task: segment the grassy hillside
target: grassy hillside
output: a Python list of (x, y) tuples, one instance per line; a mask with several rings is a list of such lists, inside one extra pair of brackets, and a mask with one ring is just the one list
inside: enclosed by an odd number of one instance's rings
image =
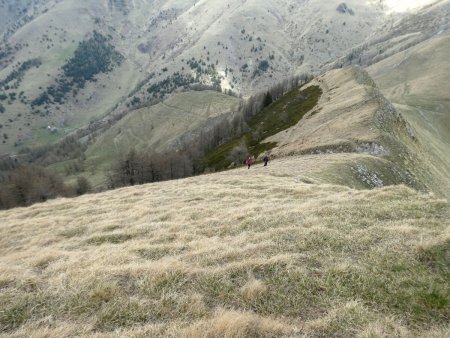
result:
[[(42, 67), (27, 71), (21, 82), (8, 87), (0, 86), (0, 95), (21, 94), (27, 99), (2, 102), (7, 112), (0, 114), (0, 124), (7, 126), (8, 138), (0, 139), (0, 154), (15, 153), (23, 146), (46, 144), (112, 112), (122, 112), (135, 100), (146, 102), (190, 84), (220, 85), (224, 89), (248, 95), (280, 81), (291, 75), (318, 71), (325, 63), (347, 54), (349, 49), (364, 42), (386, 20), (385, 9), (379, 4), (354, 0), (347, 1), (353, 15), (337, 10), (341, 0), (300, 2), (276, 0), (259, 2), (235, 0), (228, 1), (212, 0), (207, 2), (170, 0), (112, 1), (36, 0), (2, 0), (0, 4), (0, 19), (7, 17), (9, 22), (21, 17), (0, 40), (0, 82), (31, 58), (40, 58)], [(74, 81), (85, 86), (81, 88), (70, 86), (74, 79), (67, 70), (68, 64), (91, 65), (96, 62), (84, 62), (85, 59), (100, 60), (99, 66), (107, 64), (103, 55), (88, 55), (80, 60), (73, 60), (79, 47), (92, 39), (95, 31), (108, 38), (108, 43), (125, 58), (107, 74), (96, 72), (94, 82)], [(49, 141), (46, 136), (46, 129), (50, 124), (61, 131)], [(32, 107), (31, 102), (48, 104)], [(4, 28), (5, 22), (0, 22), (0, 35)], [(47, 93), (57, 100), (47, 100)]]
[[(71, 199), (59, 199), (30, 207), (0, 212), (0, 334), (8, 337), (76, 335), (90, 337), (132, 336), (139, 337), (348, 337), (442, 337), (450, 335), (449, 289), (450, 203), (437, 197), (445, 194), (445, 183), (440, 176), (423, 176), (426, 166), (438, 165), (427, 161), (426, 135), (403, 110), (399, 112), (385, 99), (366, 72), (356, 68), (331, 71), (316, 79), (300, 92), (294, 91), (270, 106), (250, 123), (254, 133), (245, 136), (263, 143), (272, 141), (272, 160), (267, 168), (258, 163), (249, 170), (243, 168), (180, 180), (139, 186)], [(182, 94), (158, 106), (135, 111), (98, 138), (87, 153), (112, 159), (122, 147), (147, 147), (153, 123), (159, 126), (157, 140), (165, 134), (167, 145), (154, 143), (153, 147), (170, 145), (179, 133), (169, 134), (170, 122), (157, 116), (170, 111), (177, 120), (182, 116), (185, 130), (206, 124), (208, 119), (222, 116), (234, 99), (213, 92), (204, 97), (206, 104), (189, 106), (191, 94)], [(221, 96), (222, 100), (207, 101), (209, 95)], [(443, 144), (438, 134), (428, 140)], [(434, 183), (442, 182), (443, 190), (434, 190)]]
[[(74, 174), (77, 176), (87, 174), (96, 187), (104, 186), (106, 172), (111, 170), (117, 159), (123, 157), (132, 149), (139, 151), (170, 151), (177, 148), (178, 143), (183, 143), (180, 139), (188, 139), (201, 131), (216, 125), (219, 121), (229, 119), (239, 102), (237, 98), (212, 91), (195, 91), (191, 92), (178, 93), (161, 103), (148, 107), (133, 110), (123, 118), (101, 133), (90, 143), (85, 153), (85, 158), (82, 162), (82, 171)], [(79, 159), (58, 163), (51, 167), (64, 174), (66, 166), (79, 162)]]
[(116, 155), (127, 151), (132, 147), (139, 149), (146, 149), (150, 148), (160, 151), (171, 147), (175, 141), (185, 133), (206, 125), (208, 120), (231, 112), (236, 109), (239, 99), (212, 91), (194, 92), (180, 93), (157, 105), (138, 109), (133, 111), (102, 135), (98, 139), (88, 150), (88, 156), (103, 156), (107, 153), (112, 152)]
[[(277, 158), (294, 155), (323, 154), (342, 156), (335, 169), (340, 174), (331, 176), (335, 179), (327, 182), (341, 184), (353, 187), (381, 187), (389, 185), (404, 184), (420, 191), (431, 191), (447, 197), (450, 187), (439, 171), (440, 161), (445, 162), (446, 145), (445, 138), (441, 140), (439, 135), (418, 135), (417, 123), (427, 123), (427, 127), (441, 128), (444, 134), (447, 125), (436, 120), (410, 121), (408, 115), (397, 109), (385, 98), (367, 72), (359, 68), (348, 68), (327, 72), (300, 89), (295, 89), (267, 107), (247, 121), (247, 128), (242, 135), (222, 144), (208, 153), (204, 159), (205, 167), (214, 170), (226, 169), (232, 164), (237, 165), (249, 154), (259, 156), (262, 152), (270, 150), (271, 156)], [(82, 171), (89, 176), (96, 186), (103, 185), (106, 173), (115, 161), (134, 147), (138, 150), (166, 150), (175, 149), (180, 141), (206, 130), (222, 119), (227, 119), (239, 100), (216, 92), (192, 92), (178, 94), (158, 105), (133, 111), (98, 137), (88, 148)], [(60, 163), (53, 167), (63, 171), (67, 163)], [(429, 151), (430, 145), (437, 145), (439, 153)], [(426, 140), (434, 140), (426, 145)], [(431, 156), (432, 162), (426, 159)]]
[[(313, 80), (299, 92), (292, 92), (268, 107), (251, 121), (252, 129), (243, 137), (251, 154), (257, 155), (266, 147), (270, 149), (271, 157), (278, 158), (295, 155), (306, 155), (321, 154), (329, 158), (330, 164), (334, 162), (334, 168), (324, 173), (330, 183), (342, 184), (352, 187), (381, 187), (389, 185), (404, 184), (421, 191), (428, 191), (427, 182), (423, 182), (416, 177), (415, 161), (423, 154), (414, 150), (415, 143), (408, 124), (403, 117), (383, 96), (371, 78), (364, 70), (357, 68), (348, 68), (328, 72)], [(233, 148), (242, 144), (242, 140), (233, 140), (210, 153), (208, 159), (229, 164)], [(293, 112), (296, 119), (293, 124), (287, 116)], [(277, 129), (279, 119), (284, 120), (283, 128)], [(254, 140), (256, 134), (259, 138), (255, 145), (248, 141)], [(272, 124), (273, 115), (278, 116)], [(336, 163), (335, 158), (341, 159)], [(314, 161), (313, 158), (304, 157)], [(327, 174), (334, 172), (331, 176)]]
[(450, 186), (448, 178), (450, 174), (450, 103), (448, 93), (450, 86), (450, 80), (447, 75), (450, 71), (450, 66), (448, 60), (448, 54), (450, 50), (450, 35), (446, 33), (435, 37), (403, 52), (393, 56), (368, 68), (368, 70), (385, 96), (394, 103), (396, 108), (410, 124), (417, 141), (410, 147), (412, 152), (419, 156), (413, 165), (417, 168), (417, 174), (419, 178), (430, 186), (432, 190), (446, 196), (450, 196)]
[(295, 88), (275, 102), (266, 107), (260, 112), (249, 119), (247, 123), (249, 131), (221, 145), (207, 154), (205, 160), (205, 166), (214, 170), (222, 170), (232, 165), (237, 165), (236, 160), (232, 156), (233, 150), (237, 147), (241, 147), (245, 148), (244, 159), (249, 154), (258, 158), (260, 154), (273, 148), (277, 145), (275, 142), (261, 142), (271, 136), (289, 128), (299, 122), (304, 116), (307, 113), (316, 107), (322, 92), (319, 86), (311, 86), (305, 89), (299, 88)]
[[(89, 337), (411, 337), (450, 337), (450, 231), (450, 203), (450, 182), (449, 65), (450, 37), (444, 32), (368, 68), (376, 83), (360, 68), (338, 69), (319, 76), (307, 86), (289, 93), (247, 122), (251, 130), (211, 152), (206, 160), (212, 168), (228, 167), (233, 149), (242, 145), (254, 156), (270, 148), (272, 159), (268, 167), (256, 166), (179, 180), (132, 187), (70, 199), (62, 198), (26, 208), (0, 211), (0, 337), (84, 336)], [(145, 1), (128, 3), (121, 0), (108, 2), (112, 18), (122, 17), (125, 29), (112, 30), (100, 17), (91, 23), (91, 17), (106, 10), (100, 2), (87, 9), (83, 21), (100, 26), (100, 30), (140, 44), (131, 49), (125, 42), (116, 48), (127, 57), (134, 56), (135, 64), (125, 62), (124, 66), (86, 86), (77, 104), (63, 113), (50, 110), (46, 118), (35, 125), (29, 142), (54, 142), (70, 129), (88, 123), (92, 116), (101, 117), (116, 106), (120, 109), (148, 88), (140, 82), (149, 63), (162, 69), (155, 81), (170, 75), (160, 65), (180, 65), (180, 58), (189, 54), (187, 69), (201, 57), (221, 58), (217, 68), (239, 48), (258, 41), (265, 47), (234, 62), (261, 70), (264, 76), (280, 74), (290, 61), (284, 59), (283, 40), (277, 46), (272, 68), (255, 66), (269, 50), (246, 27), (233, 27), (243, 42), (223, 44), (221, 21), (243, 13), (235, 10), (219, 17), (207, 16), (206, 1), (195, 6), (164, 11), (147, 23), (155, 32), (151, 37), (138, 35), (127, 20), (140, 22)], [(238, 99), (215, 92), (180, 93), (155, 106), (135, 110), (91, 140), (80, 168), (98, 186), (112, 162), (130, 149), (170, 150), (184, 137), (188, 137), (229, 116)], [(1, 123), (17, 132), (32, 120), (21, 115), (21, 97), (15, 100), (7, 96)], [(258, 23), (266, 14), (293, 37), (296, 32), (279, 12), (251, 3), (246, 9), (258, 8)], [(75, 51), (71, 38), (51, 64), (43, 58), (42, 69), (61, 64)], [(189, 18), (202, 16), (197, 29), (186, 30), (178, 46), (171, 39)], [(48, 121), (58, 123), (67, 118), (67, 129), (50, 135), (44, 128)], [(401, 25), (402, 36), (396, 49), (420, 40)], [(38, 88), (32, 80), (40, 69), (32, 68), (23, 73), (25, 88)], [(288, 43), (298, 49), (290, 56), (296, 59), (309, 35)], [(50, 11), (70, 13), (71, 1), (62, 1)], [(349, 34), (358, 27), (360, 18), (347, 13)], [(157, 28), (168, 33), (167, 41), (157, 40)], [(425, 11), (419, 21), (436, 27)], [(317, 41), (308, 58), (326, 46)], [(32, 28), (26, 25), (14, 38), (24, 37)], [(382, 59), (399, 50), (377, 51)], [(329, 8), (327, 19), (335, 18), (335, 6)], [(340, 15), (330, 28), (343, 26)], [(203, 35), (200, 26), (205, 26), (212, 35)], [(4, 141), (11, 146), (15, 131)], [(63, 172), (68, 162), (54, 165)], [(4, 68), (0, 75), (10, 74), (11, 68)], [(225, 5), (214, 0), (215, 10)], [(162, 55), (169, 45), (172, 54)], [(237, 83), (244, 83), (247, 70)]]
[(61, 199), (26, 208), (0, 212), (0, 303), (0, 328), (2, 336), (70, 336), (109, 337), (113, 336), (192, 337), (356, 336), (441, 337), (450, 335), (449, 321), (448, 256), (449, 249), (450, 204), (429, 195), (421, 195), (403, 186), (365, 191), (359, 191), (341, 186), (313, 183), (321, 162), (328, 162), (328, 155), (315, 155), (315, 161), (294, 157), (272, 162), (269, 167), (259, 166), (181, 180), (123, 189), (69, 200)]

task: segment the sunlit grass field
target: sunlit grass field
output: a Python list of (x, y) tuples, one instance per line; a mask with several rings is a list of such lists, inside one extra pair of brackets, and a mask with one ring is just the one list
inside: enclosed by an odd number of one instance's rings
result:
[(447, 201), (400, 186), (371, 190), (358, 190), (336, 185), (321, 184), (293, 159), (283, 159), (269, 164), (265, 169), (260, 163), (249, 170), (241, 169), (180, 180), (127, 188), (73, 199), (59, 199), (30, 207), (0, 212), (0, 332), (3, 337), (52, 337), (75, 336), (100, 337), (375, 337), (449, 337), (449, 295), (450, 207)]

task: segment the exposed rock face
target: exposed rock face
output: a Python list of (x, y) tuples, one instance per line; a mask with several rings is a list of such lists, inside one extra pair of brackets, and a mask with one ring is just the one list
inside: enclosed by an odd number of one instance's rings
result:
[[(450, 49), (450, 34), (443, 27), (432, 38), (369, 67), (368, 71), (377, 83), (383, 95), (384, 100), (388, 99), (394, 106), (394, 109), (390, 103), (384, 111), (379, 112), (377, 123), (388, 130), (397, 129), (402, 136), (402, 142), (411, 148), (411, 153), (416, 154), (417, 158), (414, 163), (415, 168), (421, 165), (419, 179), (428, 182), (431, 190), (449, 198), (450, 194), (450, 183), (448, 179), (450, 175), (450, 102), (448, 98), (448, 88), (450, 88), (450, 64), (448, 60)], [(441, 6), (442, 12), (450, 16), (450, 6), (447, 1), (447, 6)], [(406, 122), (402, 128), (402, 123), (396, 122), (398, 112)], [(449, 19), (441, 21), (443, 25), (449, 25)]]
[(346, 14), (354, 15), (355, 14), (353, 10), (352, 9), (348, 7), (346, 3), (340, 3), (336, 9), (339, 13)]
[(370, 187), (375, 188), (380, 188), (384, 186), (384, 184), (383, 180), (379, 177), (378, 177), (377, 173), (371, 172), (366, 166), (362, 164), (358, 164), (356, 167), (352, 168), (360, 179), (360, 180), (366, 184)]

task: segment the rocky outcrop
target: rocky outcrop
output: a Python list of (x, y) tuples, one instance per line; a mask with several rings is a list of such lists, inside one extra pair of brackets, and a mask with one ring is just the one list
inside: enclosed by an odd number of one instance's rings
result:
[(348, 7), (346, 3), (340, 3), (336, 9), (339, 13), (353, 15), (355, 14), (353, 10), (352, 9)]
[(347, 158), (345, 154), (356, 154), (345, 164), (341, 163), (336, 171), (345, 172), (364, 187), (372, 188), (395, 184), (404, 184), (421, 191), (427, 191), (427, 187), (418, 180), (414, 174), (415, 168), (413, 164), (416, 160), (412, 146), (419, 142), (412, 127), (390, 101), (383, 96), (373, 80), (366, 71), (358, 67), (330, 71), (313, 80), (309, 85), (319, 85), (323, 92), (322, 96), (317, 106), (312, 109), (297, 125), (267, 139), (266, 142), (278, 142), (278, 147), (273, 150), (273, 156), (310, 155), (316, 155), (322, 157), (342, 155), (343, 158)]

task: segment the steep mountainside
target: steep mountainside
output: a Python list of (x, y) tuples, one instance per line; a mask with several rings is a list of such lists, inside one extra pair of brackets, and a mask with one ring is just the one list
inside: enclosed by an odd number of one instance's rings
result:
[(0, 34), (4, 34), (5, 38), (16, 30), (23, 25), (33, 20), (35, 12), (39, 10), (39, 8), (44, 9), (43, 3), (50, 1), (42, 0), (17, 0), (13, 1), (7, 0), (0, 0)]
[(438, 35), (416, 46), (369, 67), (369, 71), (386, 97), (394, 103), (395, 107), (409, 122), (413, 128), (416, 140), (416, 146), (411, 151), (420, 154), (420, 162), (424, 163), (419, 174), (422, 180), (428, 181), (433, 190), (450, 197), (450, 189), (448, 177), (450, 177), (450, 100), (448, 90), (450, 86), (450, 65), (448, 61), (448, 57), (450, 50), (450, 33)]
[(153, 1), (146, 0), (132, 1), (42, 0), (14, 2), (3, 0), (1, 4), (3, 40), (0, 47), (0, 98), (4, 113), (0, 115), (1, 133), (0, 153), (15, 151), (24, 146), (46, 143), (59, 139), (71, 131), (105, 115), (123, 111), (137, 102), (158, 100), (175, 89), (197, 83), (218, 87), (247, 95), (296, 73), (319, 71), (323, 65), (348, 54), (351, 49), (383, 31), (390, 30), (399, 14), (391, 10), (399, 1), (307, 1), (288, 1), (276, 0), (264, 2), (254, 0), (210, 1), (185, 0)]
[(363, 44), (354, 47), (349, 54), (337, 60), (334, 60), (329, 67), (333, 68), (356, 64), (363, 66), (371, 65), (407, 49), (436, 36), (444, 34), (450, 30), (450, 1), (446, 0), (441, 0), (424, 7), (423, 9), (417, 12), (407, 13), (395, 20), (388, 22), (381, 26), (379, 30)]
[[(312, 81), (309, 85), (319, 85), (323, 93), (319, 102), (298, 124), (265, 140), (265, 142), (276, 142), (278, 146), (271, 151), (274, 156), (317, 154), (323, 157), (330, 157), (330, 167), (326, 170), (324, 178), (331, 174), (332, 182), (352, 186), (379, 187), (395, 184), (405, 184), (422, 191), (428, 191), (427, 181), (417, 179), (417, 171), (425, 164), (419, 159), (425, 150), (417, 146), (418, 141), (411, 125), (399, 111), (384, 97), (368, 74), (360, 68), (347, 68), (349, 69), (331, 71)], [(336, 153), (342, 155), (340, 163), (335, 161)], [(354, 154), (349, 156), (343, 154)]]
[[(261, 0), (130, 0), (0, 0), (0, 31), (3, 35), (0, 54), (0, 160), (6, 173), (0, 179), (0, 208), (42, 202), (28, 207), (0, 211), (0, 336), (15, 337), (323, 337), (450, 337), (449, 255), (450, 251), (450, 61), (450, 0), (379, 1)], [(77, 195), (90, 191), (87, 176), (95, 188), (142, 184), (68, 199), (70, 191), (56, 176), (36, 167), (19, 167), (25, 156), (65, 174)], [(62, 142), (15, 156), (1, 156), (28, 145), (53, 143), (68, 135)], [(216, 90), (218, 85), (247, 95), (261, 88), (265, 91), (246, 100)], [(288, 74), (326, 70), (313, 79), (287, 80)], [(249, 154), (260, 155), (252, 167), (238, 166)], [(266, 151), (272, 158), (266, 167), (259, 160)], [(268, 84), (280, 79), (286, 80), (269, 90)], [(194, 174), (198, 176), (160, 182)]]

